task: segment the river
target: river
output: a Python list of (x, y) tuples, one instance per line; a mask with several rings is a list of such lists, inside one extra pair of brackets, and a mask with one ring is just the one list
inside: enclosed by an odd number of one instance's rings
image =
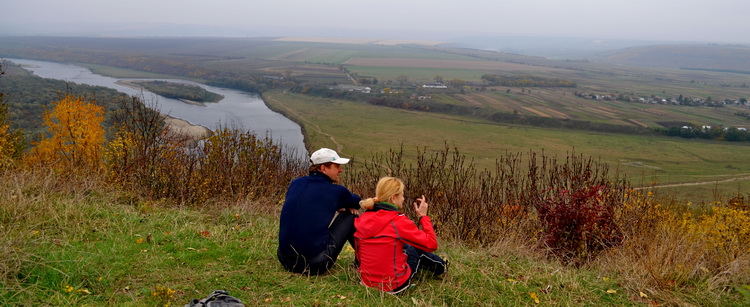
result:
[(147, 103), (155, 99), (161, 113), (212, 129), (220, 125), (226, 125), (232, 127), (238, 127), (252, 131), (262, 137), (268, 134), (277, 143), (283, 144), (302, 158), (307, 155), (304, 145), (304, 138), (299, 125), (280, 114), (268, 109), (260, 96), (256, 94), (230, 89), (215, 87), (189, 81), (177, 79), (118, 79), (95, 74), (87, 68), (80, 66), (53, 62), (19, 59), (6, 59), (19, 65), (41, 77), (61, 80), (76, 83), (108, 87), (129, 95), (141, 96), (141, 90), (117, 84), (118, 80), (159, 80), (196, 85), (225, 97), (217, 103), (207, 103), (203, 106), (193, 105), (161, 96), (142, 90), (143, 95)]

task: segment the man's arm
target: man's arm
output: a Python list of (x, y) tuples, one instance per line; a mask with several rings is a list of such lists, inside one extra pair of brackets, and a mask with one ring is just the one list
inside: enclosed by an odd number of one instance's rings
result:
[(362, 199), (357, 195), (352, 193), (347, 189), (345, 187), (341, 186), (339, 201), (339, 209), (354, 209), (356, 210), (361, 209), (359, 203)]

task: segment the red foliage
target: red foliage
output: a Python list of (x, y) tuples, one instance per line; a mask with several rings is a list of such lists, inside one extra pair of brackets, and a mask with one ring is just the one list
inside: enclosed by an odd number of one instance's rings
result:
[(548, 197), (540, 202), (537, 206), (540, 220), (542, 224), (543, 240), (552, 251), (564, 260), (579, 264), (597, 255), (606, 248), (620, 244), (622, 240), (622, 236), (614, 219), (613, 209), (616, 204), (610, 201), (607, 186), (601, 186), (583, 187), (576, 191), (562, 190), (556, 193), (550, 189)]

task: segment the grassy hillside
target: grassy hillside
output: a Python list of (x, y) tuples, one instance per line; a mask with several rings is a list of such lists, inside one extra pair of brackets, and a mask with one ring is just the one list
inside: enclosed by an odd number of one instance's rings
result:
[[(618, 273), (623, 266), (637, 271), (642, 269), (603, 261), (579, 268), (563, 265), (556, 261), (547, 259), (534, 243), (515, 239), (511, 236), (488, 247), (470, 246), (440, 239), (440, 251), (449, 254), (451, 264), (447, 275), (439, 279), (420, 274), (414, 281), (417, 286), (401, 296), (387, 295), (360, 285), (350, 249), (345, 250), (330, 274), (316, 277), (301, 276), (284, 271), (275, 258), (276, 238), (278, 226), (278, 203), (249, 197), (228, 207), (221, 206), (198, 209), (170, 206), (168, 200), (144, 200), (132, 194), (104, 185), (95, 178), (73, 180), (44, 172), (1, 172), (4, 184), (0, 189), (0, 275), (0, 298), (9, 305), (78, 306), (83, 305), (153, 306), (184, 305), (191, 299), (205, 297), (216, 289), (224, 289), (244, 301), (247, 306), (264, 305), (337, 305), (434, 306), (438, 305), (533, 306), (540, 304), (559, 306), (588, 305), (676, 304), (681, 305), (740, 305), (746, 300), (731, 287), (719, 291), (710, 279), (663, 287), (647, 283), (636, 275)], [(615, 261), (614, 253), (606, 259)]]
[(599, 53), (598, 57), (602, 61), (617, 64), (652, 67), (685, 68), (696, 68), (718, 70), (731, 70), (746, 74), (750, 73), (750, 48), (746, 46), (734, 45), (702, 44), (703, 45), (695, 44), (691, 45), (659, 45), (628, 48)]

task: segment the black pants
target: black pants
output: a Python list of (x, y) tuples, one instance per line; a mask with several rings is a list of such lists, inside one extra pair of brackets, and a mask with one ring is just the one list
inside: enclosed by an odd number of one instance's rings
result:
[(412, 272), (407, 281), (395, 289), (390, 292), (399, 294), (408, 287), (412, 278), (413, 278), (418, 271), (423, 269), (433, 273), (436, 277), (444, 273), (446, 268), (446, 263), (442, 258), (432, 253), (426, 252), (404, 243), (404, 252), (407, 256), (407, 262)]
[(287, 255), (282, 255), (277, 249), (277, 256), (282, 265), (290, 272), (313, 275), (317, 275), (325, 273), (333, 266), (344, 245), (348, 241), (353, 247), (354, 221), (355, 215), (347, 211), (338, 212), (338, 213), (329, 227), (329, 237), (325, 248), (319, 255), (303, 255), (299, 254)]

